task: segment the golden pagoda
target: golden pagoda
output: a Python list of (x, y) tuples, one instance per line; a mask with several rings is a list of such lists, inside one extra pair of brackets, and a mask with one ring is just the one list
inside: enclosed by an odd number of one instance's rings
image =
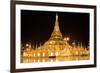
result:
[(54, 63), (56, 61), (61, 61), (76, 60), (85, 60), (89, 59), (90, 52), (89, 49), (83, 47), (82, 44), (77, 46), (75, 46), (75, 42), (73, 47), (73, 45), (69, 45), (68, 40), (70, 39), (66, 37), (64, 39), (63, 37), (59, 27), (58, 19), (58, 15), (56, 13), (55, 20), (56, 18), (55, 23), (54, 29), (49, 39), (44, 44), (39, 46), (40, 47), (36, 47), (34, 48), (30, 47), (30, 44), (28, 49), (27, 47), (22, 53), (21, 60), (22, 63), (26, 63), (29, 62), (27, 63), (34, 62), (51, 62), (52, 59)]
[(61, 52), (65, 51), (68, 51), (71, 47), (67, 42), (67, 40), (63, 39), (62, 34), (60, 31), (58, 20), (58, 16), (56, 13), (56, 19), (54, 29), (51, 35), (51, 36), (48, 41), (44, 43), (44, 44), (41, 48), (47, 49), (48, 51), (48, 56), (60, 56), (64, 54)]

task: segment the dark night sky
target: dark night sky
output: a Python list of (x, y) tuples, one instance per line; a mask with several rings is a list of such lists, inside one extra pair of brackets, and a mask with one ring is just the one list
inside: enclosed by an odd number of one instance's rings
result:
[(55, 14), (57, 13), (59, 17), (59, 24), (61, 32), (63, 36), (67, 36), (70, 37), (70, 41), (73, 42), (75, 40), (76, 42), (80, 41), (78, 42), (82, 42), (86, 45), (88, 45), (89, 39), (89, 14), (87, 13), (73, 13), (69, 12), (71, 13), (67, 12), (55, 12), (39, 11), (23, 10), (21, 10), (21, 39), (22, 43), (25, 43), (31, 41), (31, 43), (35, 45), (37, 43), (38, 45), (41, 41), (42, 44), (49, 39), (54, 27), (55, 21)]

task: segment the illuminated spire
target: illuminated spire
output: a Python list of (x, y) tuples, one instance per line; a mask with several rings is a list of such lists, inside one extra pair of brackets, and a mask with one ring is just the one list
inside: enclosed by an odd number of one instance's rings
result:
[(83, 46), (82, 41), (80, 47), (83, 48)]
[(56, 13), (56, 19), (55, 24), (54, 31), (59, 32), (60, 31), (58, 21), (58, 15)]
[(51, 37), (57, 37), (55, 36), (62, 37), (62, 35), (60, 31), (58, 20), (58, 15), (56, 13), (56, 16), (54, 17), (56, 17), (54, 29), (52, 33)]
[(36, 50), (37, 48), (37, 43), (36, 45)]
[(76, 47), (76, 44), (75, 39), (73, 43), (72, 42), (73, 47)]
[(41, 42), (40, 45), (41, 47)]
[(78, 42), (78, 49), (80, 46), (80, 42)]

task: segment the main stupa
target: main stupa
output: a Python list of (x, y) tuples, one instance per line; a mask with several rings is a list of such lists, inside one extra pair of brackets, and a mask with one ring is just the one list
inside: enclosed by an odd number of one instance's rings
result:
[(48, 55), (51, 56), (57, 56), (61, 55), (60, 56), (64, 54), (61, 52), (65, 51), (63, 52), (70, 51), (68, 50), (72, 47), (68, 44), (67, 39), (68, 38), (63, 38), (62, 35), (61, 31), (60, 31), (58, 19), (58, 15), (56, 13), (55, 20), (55, 24), (54, 29), (48, 41), (45, 42), (44, 45), (39, 47), (40, 48), (47, 49), (48, 51)]

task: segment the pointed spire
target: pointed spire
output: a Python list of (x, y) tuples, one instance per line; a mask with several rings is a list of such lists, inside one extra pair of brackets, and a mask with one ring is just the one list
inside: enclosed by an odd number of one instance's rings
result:
[(36, 50), (37, 48), (37, 42), (36, 44)]
[(81, 41), (81, 48), (83, 48), (83, 45)]
[(55, 19), (56, 17), (54, 29), (52, 33), (51, 37), (57, 36), (62, 37), (62, 35), (60, 31), (58, 20), (58, 15), (56, 13)]
[(75, 39), (73, 43), (72, 42), (73, 47), (76, 47), (76, 44)]
[(33, 46), (33, 50), (35, 48), (33, 44), (32, 48)]
[(41, 48), (41, 44), (40, 42), (40, 46)]
[(80, 46), (80, 42), (78, 42), (78, 49)]
[(56, 13), (56, 19), (55, 24), (54, 31), (58, 31), (59, 32), (60, 31), (58, 21), (58, 15)]

